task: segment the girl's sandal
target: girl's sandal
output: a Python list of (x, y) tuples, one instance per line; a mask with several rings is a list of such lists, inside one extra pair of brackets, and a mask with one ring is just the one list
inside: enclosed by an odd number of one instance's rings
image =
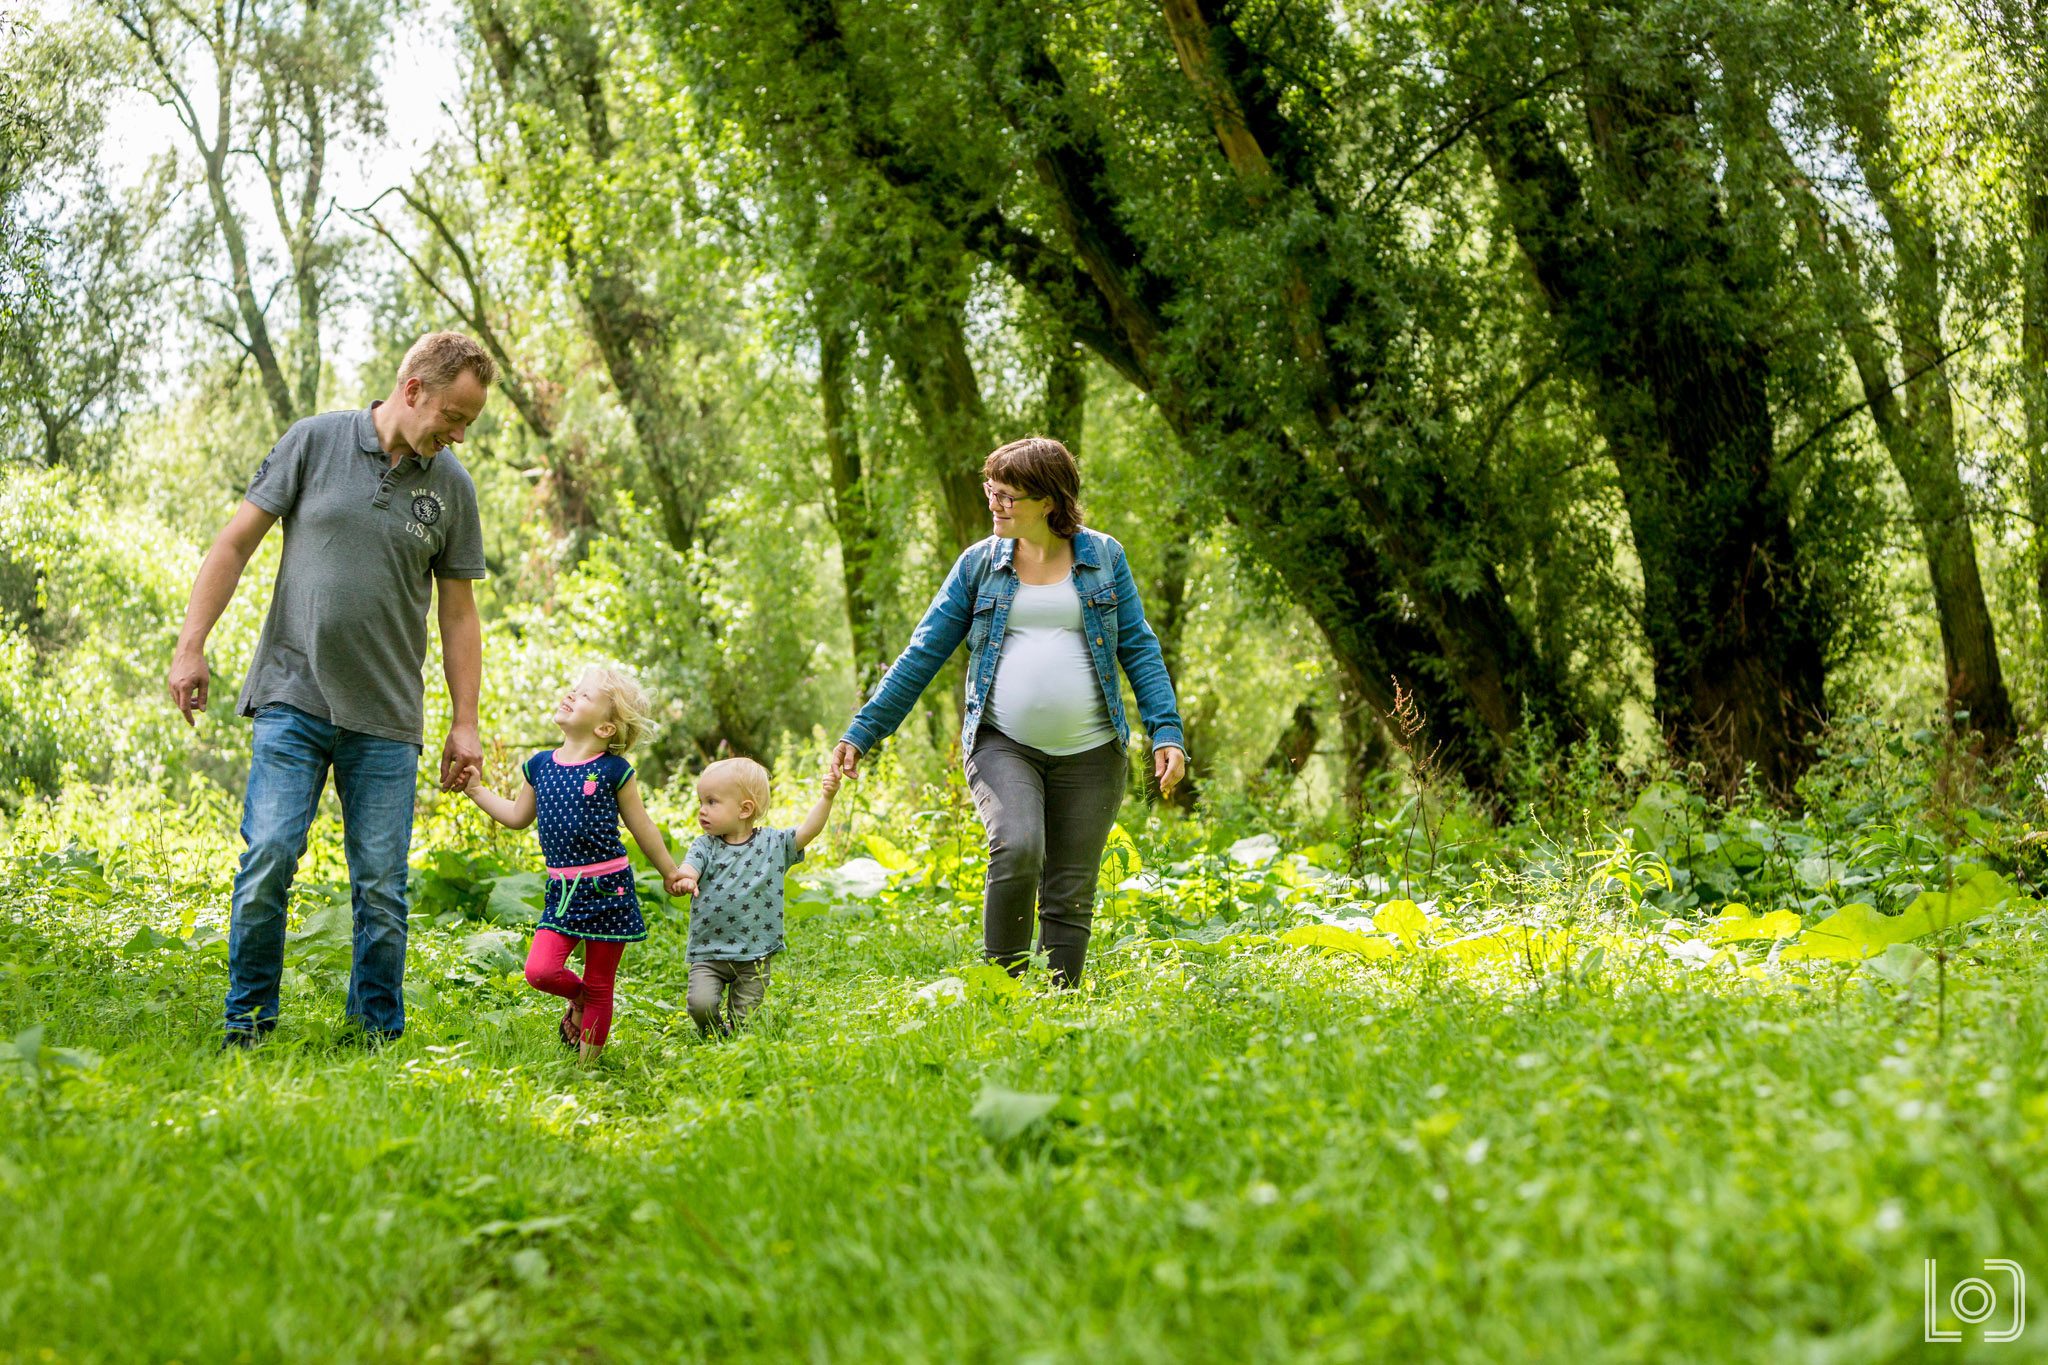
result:
[(564, 1046), (574, 1049), (580, 1047), (582, 1040), (582, 1033), (579, 1008), (577, 1004), (571, 1003), (560, 1021), (558, 1032), (560, 1039)]

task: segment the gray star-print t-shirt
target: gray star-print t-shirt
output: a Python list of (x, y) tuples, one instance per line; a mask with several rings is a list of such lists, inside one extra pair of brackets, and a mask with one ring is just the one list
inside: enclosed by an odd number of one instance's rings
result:
[(751, 961), (767, 957), (784, 947), (784, 880), (787, 870), (805, 857), (792, 829), (760, 827), (744, 843), (730, 844), (718, 836), (702, 835), (693, 844), (683, 862), (699, 872), (698, 891), (691, 905), (687, 960), (692, 961)]

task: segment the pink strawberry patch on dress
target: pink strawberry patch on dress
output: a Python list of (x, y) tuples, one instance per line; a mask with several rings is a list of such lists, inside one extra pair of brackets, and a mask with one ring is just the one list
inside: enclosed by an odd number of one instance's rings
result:
[(588, 796), (596, 793), (597, 785), (596, 780), (593, 778), (584, 780), (582, 789), (584, 795)]

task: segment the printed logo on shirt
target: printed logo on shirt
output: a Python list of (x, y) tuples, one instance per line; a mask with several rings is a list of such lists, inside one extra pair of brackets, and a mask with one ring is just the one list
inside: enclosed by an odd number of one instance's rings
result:
[(407, 523), (405, 530), (415, 538), (432, 546), (436, 544), (436, 537), (427, 529), (437, 524), (443, 515), (444, 507), (438, 495), (431, 491), (423, 490), (414, 494), (410, 504), (411, 518)]

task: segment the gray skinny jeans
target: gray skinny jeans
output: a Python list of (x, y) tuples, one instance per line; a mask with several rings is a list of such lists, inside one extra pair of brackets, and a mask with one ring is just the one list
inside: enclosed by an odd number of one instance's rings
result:
[(1080, 982), (1090, 935), (1100, 860), (1127, 787), (1126, 755), (1114, 741), (1078, 754), (1058, 757), (1012, 739), (984, 721), (964, 766), (972, 795), (986, 831), (989, 860), (985, 884), (984, 929), (986, 955), (1015, 975), (1021, 973), (1030, 954), (1034, 905), (1039, 923), (1039, 947), (1047, 955), (1055, 984), (1072, 987)]

